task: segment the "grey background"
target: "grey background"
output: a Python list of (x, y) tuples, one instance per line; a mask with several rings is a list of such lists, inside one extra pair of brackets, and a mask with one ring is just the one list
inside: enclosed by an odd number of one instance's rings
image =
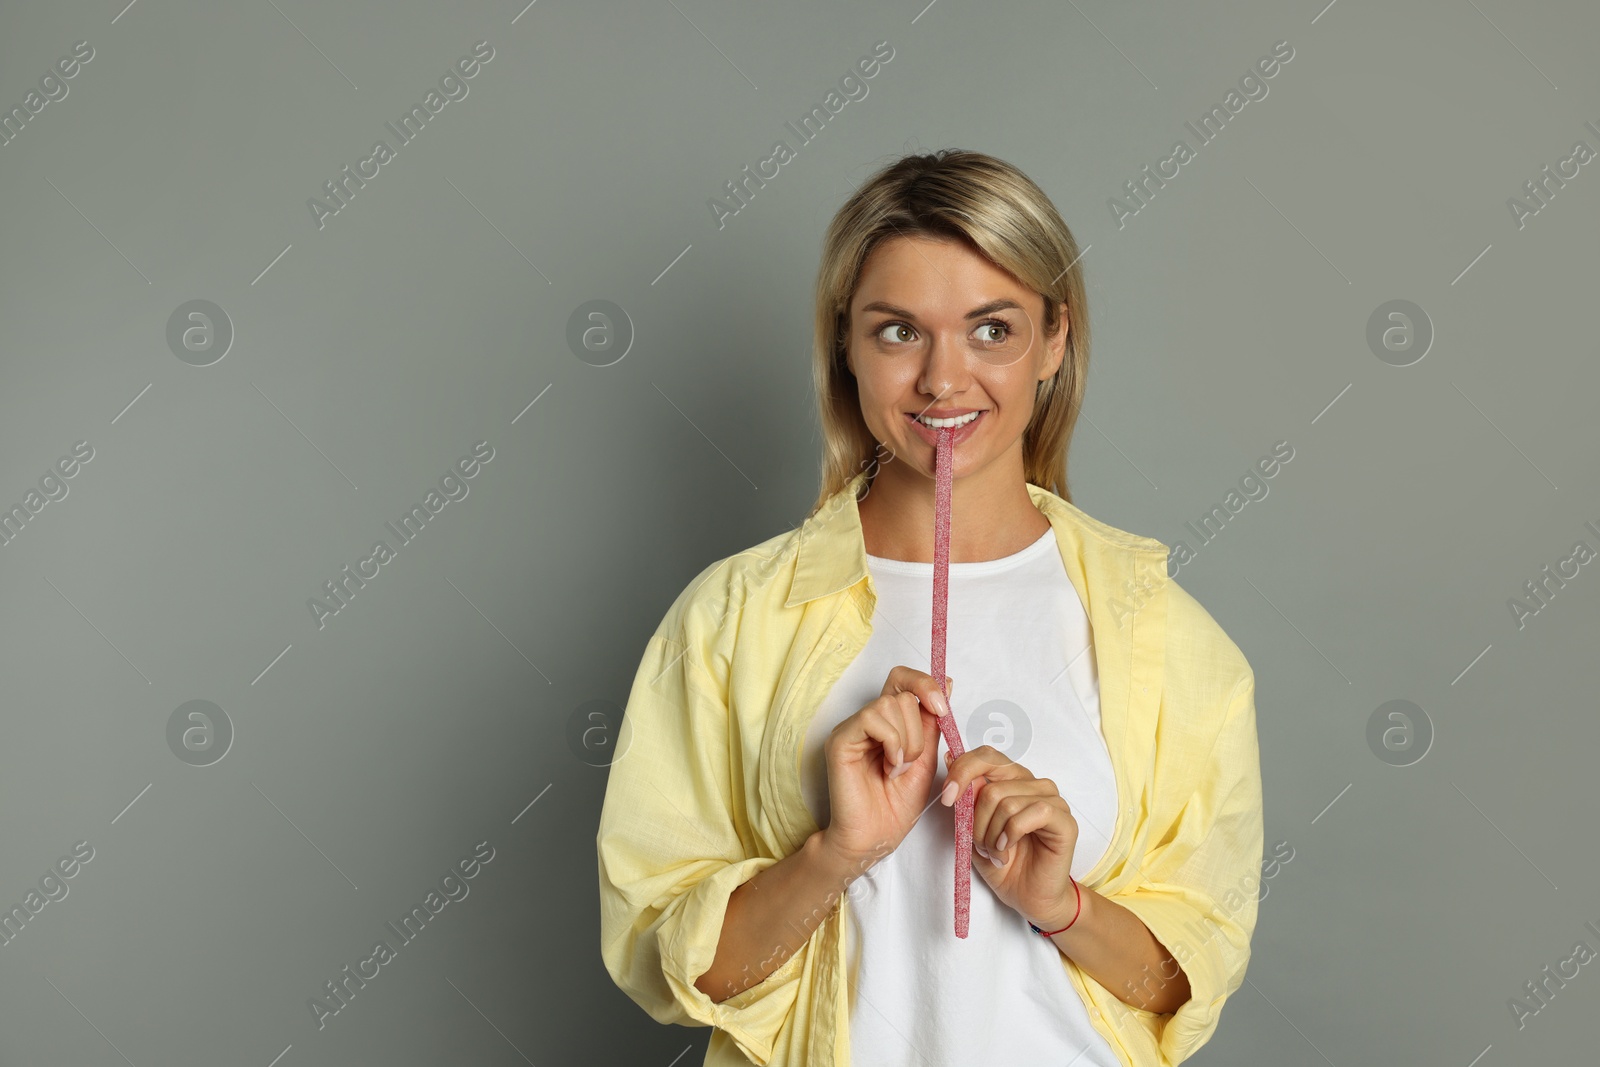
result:
[[(1076, 502), (1106, 522), (1173, 543), (1280, 440), (1295, 456), (1178, 576), (1245, 650), (1257, 674), (1267, 839), (1295, 849), (1262, 902), (1249, 975), (1196, 1064), (1567, 1063), (1589, 1048), (1600, 982), (1589, 965), (1519, 1030), (1507, 1002), (1600, 924), (1600, 876), (1592, 845), (1598, 568), (1589, 564), (1520, 630), (1506, 602), (1600, 523), (1593, 426), (1600, 163), (1590, 163), (1520, 229), (1506, 202), (1600, 123), (1599, 12), (1581, 3), (1266, 4), (664, 3), (227, 3), (10, 4), (0, 16), (0, 110), (9, 111), (82, 39), (96, 55), (0, 154), (0, 502), (9, 508), (81, 439), (95, 455), (0, 553), (0, 668), (5, 680), (0, 805), (0, 900), (8, 910), (80, 839), (95, 855), (0, 954), (0, 1065), (698, 1063), (709, 1031), (658, 1027), (611, 984), (599, 959), (594, 834), (606, 776), (568, 738), (586, 701), (623, 702), (649, 631), (700, 567), (799, 523), (815, 493), (819, 438), (809, 382), (810, 296), (823, 226), (859, 181), (904, 150), (969, 146), (1012, 160), (1049, 192), (1086, 251), (1094, 357), (1070, 473)], [(305, 605), (481, 439), (496, 451), (469, 488), (320, 630)], [(320, 1031), (306, 1003), (482, 840), (497, 851), (455, 902)], [(496, 52), (453, 101), (320, 231), (306, 206), (481, 39)], [(1281, 39), (1296, 56), (1148, 205), (1119, 229), (1107, 205)], [(707, 204), (882, 39), (894, 59), (721, 230)], [(626, 358), (597, 368), (567, 347), (568, 317), (592, 299), (615, 301), (637, 332)], [(1420, 305), (1436, 333), (1425, 359), (1396, 368), (1368, 348), (1368, 317), (1396, 298)], [(224, 359), (195, 368), (167, 347), (168, 318), (196, 298), (220, 305), (236, 334)], [(1395, 698), (1420, 705), (1436, 733), (1426, 759), (1394, 767), (1366, 742), (1373, 711)], [(167, 721), (188, 700), (214, 701), (235, 730), (225, 758), (196, 768), (168, 748)]]

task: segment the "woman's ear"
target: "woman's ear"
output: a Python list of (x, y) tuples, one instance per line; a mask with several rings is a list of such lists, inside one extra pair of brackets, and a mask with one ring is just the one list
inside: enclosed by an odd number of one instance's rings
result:
[(853, 362), (853, 357), (849, 347), (850, 328), (850, 314), (847, 306), (836, 315), (835, 322), (835, 346), (840, 363), (845, 371), (853, 380), (858, 377)]
[(1050, 356), (1045, 369), (1047, 373), (1045, 378), (1040, 378), (1041, 382), (1055, 375), (1064, 360), (1067, 337), (1070, 329), (1066, 303), (1062, 302), (1059, 309), (1059, 316), (1055, 332), (1051, 335), (1048, 343)]

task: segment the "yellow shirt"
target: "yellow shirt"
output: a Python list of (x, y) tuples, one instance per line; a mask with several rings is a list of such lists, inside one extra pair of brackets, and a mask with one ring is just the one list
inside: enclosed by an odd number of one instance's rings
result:
[[(674, 602), (648, 642), (625, 709), (597, 832), (602, 957), (613, 980), (657, 1022), (714, 1026), (704, 1064), (714, 1066), (849, 1067), (849, 1023), (843, 937), (847, 893), (835, 897), (803, 946), (762, 981), (717, 1004), (693, 984), (712, 966), (728, 898), (740, 884), (799, 848), (818, 827), (801, 797), (800, 764), (806, 728), (825, 694), (868, 640), (876, 601), (856, 502), (864, 471), (799, 527), (705, 568)], [(1101, 725), (1112, 760), (1120, 804), (1110, 846), (1083, 884), (1135, 913), (1185, 970), (1192, 995), (1175, 1013), (1159, 1015), (1128, 1005), (1061, 954), (1061, 960), (1093, 1023), (1128, 1067), (1171, 1067), (1193, 1054), (1214, 1033), (1224, 1001), (1243, 983), (1256, 916), (1263, 845), (1262, 803), (1253, 672), (1243, 654), (1199, 603), (1166, 574), (1167, 546), (1101, 523), (1062, 498), (1030, 482), (1027, 492), (1053, 527), (1065, 568), (1089, 615), (1100, 690)], [(954, 936), (930, 923), (929, 936)]]

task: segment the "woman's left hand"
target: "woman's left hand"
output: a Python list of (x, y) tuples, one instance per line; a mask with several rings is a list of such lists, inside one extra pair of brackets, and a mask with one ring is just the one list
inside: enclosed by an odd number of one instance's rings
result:
[[(968, 751), (952, 763), (946, 750), (947, 783), (955, 782), (957, 798), (969, 783), (976, 783), (972, 860), (983, 879), (1003, 902), (1043, 929), (1055, 929), (1070, 922), (1076, 907), (1070, 870), (1080, 830), (1074, 816), (1052, 781), (1039, 778), (992, 746), (986, 745)], [(1000, 865), (979, 853), (980, 849)]]

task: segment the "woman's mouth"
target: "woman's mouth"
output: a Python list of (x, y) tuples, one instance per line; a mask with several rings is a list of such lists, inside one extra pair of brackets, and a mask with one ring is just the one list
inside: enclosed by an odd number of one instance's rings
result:
[(939, 434), (948, 428), (953, 432), (952, 444), (958, 444), (973, 433), (988, 411), (981, 410), (950, 418), (931, 418), (925, 415), (906, 413), (906, 417), (911, 423), (920, 437), (931, 446), (936, 446)]

